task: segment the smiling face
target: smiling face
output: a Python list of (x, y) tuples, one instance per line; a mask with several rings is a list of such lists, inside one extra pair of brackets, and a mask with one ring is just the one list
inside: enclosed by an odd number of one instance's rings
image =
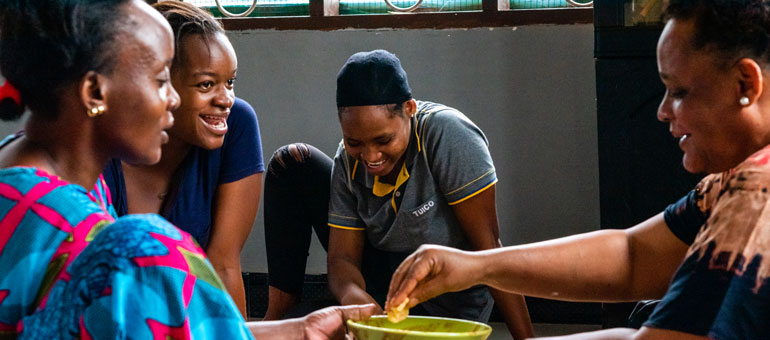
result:
[(210, 36), (195, 34), (185, 36), (179, 45), (182, 46), (179, 64), (172, 68), (172, 83), (181, 96), (181, 106), (174, 111), (175, 125), (170, 131), (172, 138), (178, 138), (186, 143), (210, 150), (221, 147), (228, 128), (226, 121), (234, 101), (234, 84), (237, 66), (237, 60), (233, 48), (225, 34), (217, 33)]
[(728, 65), (714, 53), (707, 49), (695, 49), (692, 43), (694, 28), (694, 20), (671, 19), (665, 27), (658, 44), (658, 64), (660, 76), (666, 88), (666, 93), (658, 111), (658, 120), (669, 123), (671, 134), (679, 140), (679, 146), (684, 152), (683, 165), (688, 172), (695, 173), (712, 173), (726, 170), (738, 164), (757, 149), (751, 138), (751, 128), (748, 124), (739, 101), (741, 94), (740, 85), (736, 76), (736, 67)]
[(171, 29), (165, 19), (156, 11), (142, 1), (136, 0), (123, 5), (120, 9), (133, 19), (130, 31), (123, 33), (124, 42), (120, 44), (121, 50), (116, 53), (117, 60), (112, 70), (104, 76), (108, 90), (105, 95), (105, 114), (95, 118), (95, 122), (98, 126), (99, 139), (112, 156), (137, 164), (153, 164), (159, 162), (161, 155), (161, 145), (169, 140), (165, 131), (173, 125), (173, 117), (171, 113), (179, 104), (179, 96), (171, 85), (169, 70), (174, 53), (174, 47)]
[(343, 141), (348, 154), (361, 162), (370, 174), (382, 177), (396, 176), (400, 170), (400, 166), (403, 162), (403, 158), (409, 143), (411, 123), (408, 105), (404, 105), (406, 113), (394, 113), (385, 105), (373, 105), (369, 106), (353, 106), (340, 109), (339, 117), (343, 135)]

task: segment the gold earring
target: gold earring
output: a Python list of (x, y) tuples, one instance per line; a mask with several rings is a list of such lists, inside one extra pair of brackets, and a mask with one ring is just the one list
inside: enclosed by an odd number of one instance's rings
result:
[(88, 117), (92, 117), (92, 118), (100, 115), (104, 113), (105, 111), (105, 107), (102, 105), (98, 105), (100, 106), (90, 108), (87, 112)]

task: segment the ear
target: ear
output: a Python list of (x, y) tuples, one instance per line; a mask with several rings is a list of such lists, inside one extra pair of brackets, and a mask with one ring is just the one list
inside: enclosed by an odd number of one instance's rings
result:
[(406, 101), (402, 105), (404, 113), (410, 118), (413, 117), (417, 110), (417, 104), (415, 99), (411, 99)]
[(81, 80), (79, 90), (81, 101), (87, 110), (97, 107), (102, 106), (107, 110), (106, 99), (105, 101), (107, 91), (106, 78), (94, 71), (88, 71)]
[(762, 69), (756, 61), (750, 58), (743, 58), (737, 62), (736, 67), (738, 74), (738, 80), (740, 85), (736, 97), (736, 104), (741, 97), (745, 96), (749, 98), (749, 103), (755, 103), (762, 94), (763, 90), (763, 76)]

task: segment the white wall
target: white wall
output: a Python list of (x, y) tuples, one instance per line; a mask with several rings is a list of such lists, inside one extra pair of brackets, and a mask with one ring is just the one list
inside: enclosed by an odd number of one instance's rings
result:
[[(599, 224), (598, 161), (592, 24), (527, 26), (514, 28), (435, 30), (401, 30), (283, 31), (261, 30), (228, 32), (240, 60), (235, 94), (251, 102), (259, 116), (266, 162), (277, 147), (295, 141), (309, 142), (332, 155), (341, 136), (336, 116), (335, 97), (336, 74), (346, 59), (355, 52), (383, 48), (398, 55), (407, 73), (415, 98), (447, 104), (461, 110), (486, 132), (497, 170), (497, 206), (503, 243), (509, 245), (537, 241), (597, 229)], [(266, 272), (262, 214), (261, 210), (242, 255), (243, 269), (249, 272)], [(325, 254), (314, 238), (307, 273), (325, 273)]]
[[(593, 43), (593, 25), (586, 24), (529, 26), (514, 28), (443, 30), (347, 30), (326, 32), (314, 31), (241, 31), (228, 33), (240, 59), (236, 94), (250, 102), (258, 113), (266, 162), (277, 147), (295, 141), (309, 142), (332, 155), (341, 136), (336, 116), (335, 99), (336, 74), (346, 59), (355, 52), (383, 48), (397, 54), (408, 74), (415, 98), (443, 103), (461, 110), (486, 132), (497, 170), (497, 206), (503, 244), (508, 245), (537, 241), (597, 229), (599, 225), (598, 164)], [(249, 272), (267, 272), (261, 209), (242, 255), (243, 270)], [(308, 265), (308, 273), (325, 273), (325, 253), (314, 238)], [(3, 136), (22, 127), (22, 122), (0, 124), (0, 132)]]

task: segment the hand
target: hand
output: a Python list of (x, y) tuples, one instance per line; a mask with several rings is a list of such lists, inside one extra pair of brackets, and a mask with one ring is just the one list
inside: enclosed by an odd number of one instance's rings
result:
[(406, 307), (410, 308), (422, 302), (446, 292), (459, 291), (480, 283), (482, 269), (480, 265), (476, 263), (477, 257), (474, 253), (437, 245), (424, 245), (404, 260), (395, 272), (390, 284), (386, 303), (385, 310), (398, 306), (408, 297), (409, 301)]
[(355, 321), (365, 320), (371, 317), (376, 311), (376, 307), (373, 303), (366, 305), (355, 305), (328, 307), (314, 312), (308, 315), (303, 318), (304, 339), (313, 340), (341, 339), (345, 339), (346, 320), (351, 319)]

